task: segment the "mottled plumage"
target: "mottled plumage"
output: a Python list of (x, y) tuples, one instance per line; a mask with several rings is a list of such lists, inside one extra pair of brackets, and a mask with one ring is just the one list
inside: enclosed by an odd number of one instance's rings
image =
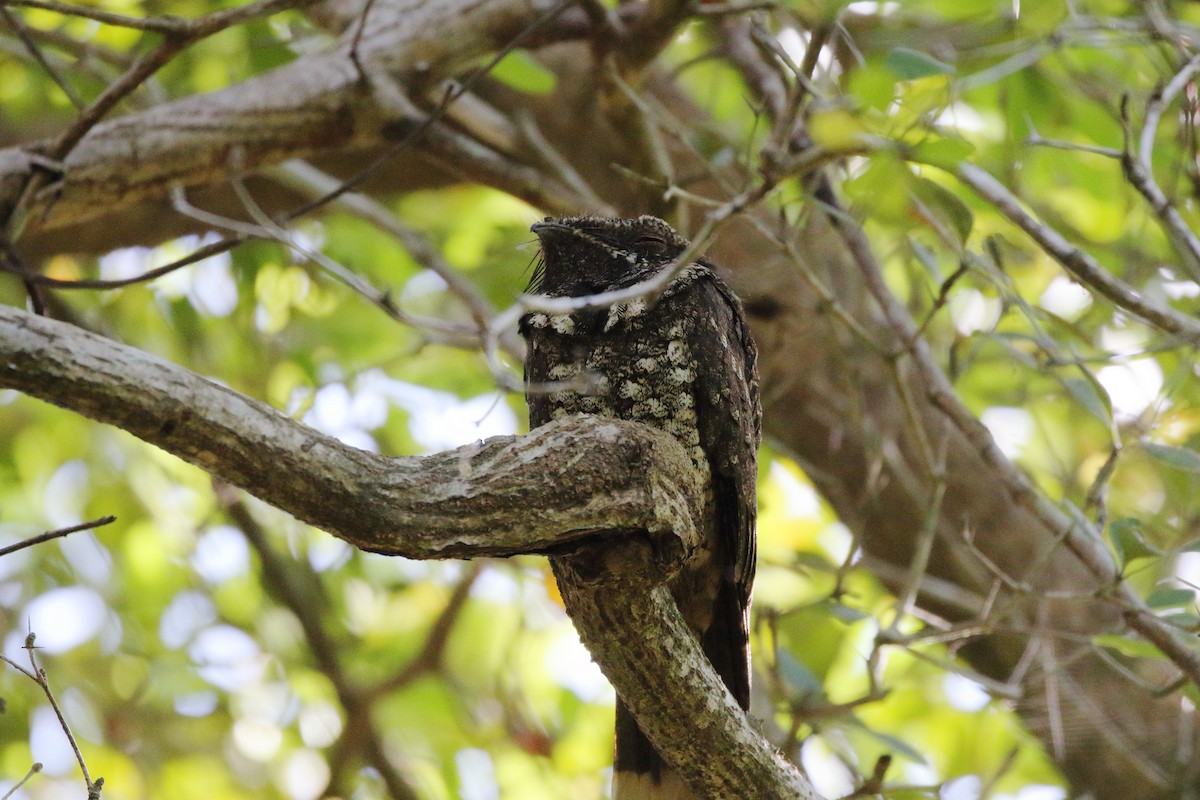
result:
[[(684, 445), (707, 484), (705, 528), (708, 550), (690, 562), (672, 581), (672, 592), (711, 662), (744, 709), (749, 703), (748, 611), (755, 564), (756, 460), (761, 418), (755, 360), (757, 355), (739, 301), (703, 259), (687, 264), (655, 301), (643, 298), (568, 314), (528, 313), (519, 327), (529, 346), (525, 369), (531, 427), (565, 415), (586, 413), (642, 422), (669, 432)], [(668, 267), (689, 244), (663, 221), (646, 215), (633, 220), (580, 217), (546, 220), (531, 227), (541, 241), (541, 258), (529, 292), (554, 297), (580, 297), (632, 286)], [(615, 800), (689, 796), (677, 777), (665, 767), (622, 704), (617, 703)]]

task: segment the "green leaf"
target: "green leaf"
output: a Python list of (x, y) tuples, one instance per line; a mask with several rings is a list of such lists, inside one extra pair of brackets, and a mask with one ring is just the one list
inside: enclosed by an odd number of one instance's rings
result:
[(866, 63), (849, 74), (848, 93), (860, 102), (863, 106), (880, 111), (885, 111), (895, 98), (896, 76), (892, 71), (877, 61)]
[(917, 178), (913, 186), (913, 193), (928, 209), (950, 225), (958, 236), (960, 243), (965, 243), (971, 232), (974, 220), (972, 212), (956, 195), (939, 184), (924, 178)]
[(870, 618), (870, 615), (860, 610), (838, 603), (830, 603), (828, 607), (832, 615), (842, 622), (849, 624)]
[(888, 54), (885, 63), (888, 69), (902, 80), (912, 80), (935, 75), (953, 74), (956, 69), (951, 65), (923, 52), (903, 47), (897, 47)]
[(1200, 538), (1179, 548), (1179, 552), (1200, 552)]
[(1188, 448), (1171, 446), (1152, 443), (1144, 443), (1143, 447), (1151, 456), (1173, 468), (1192, 473), (1200, 474), (1200, 453)]
[(1164, 659), (1165, 657), (1154, 645), (1142, 639), (1128, 638), (1119, 634), (1101, 634), (1093, 637), (1093, 643), (1119, 652), (1126, 656), (1148, 658)]
[(948, 170), (952, 170), (962, 161), (970, 157), (975, 152), (975, 147), (965, 140), (953, 138), (929, 139), (909, 148), (910, 160), (935, 166)]
[(1192, 604), (1196, 598), (1192, 590), (1169, 587), (1154, 590), (1146, 599), (1147, 605), (1153, 609), (1175, 608)]
[(785, 684), (796, 694), (802, 697), (823, 696), (823, 686), (821, 682), (805, 665), (786, 650), (780, 649), (778, 653), (778, 660), (779, 672)]
[(1061, 382), (1071, 395), (1083, 405), (1085, 409), (1102, 422), (1108, 425), (1111, 419), (1110, 412), (1110, 402), (1106, 391), (1096, 381), (1081, 377), (1063, 377)]
[(557, 76), (538, 61), (527, 50), (520, 49), (510, 52), (493, 67), (490, 74), (497, 79), (514, 89), (528, 94), (545, 95), (554, 91), (557, 83)]
[(1141, 532), (1141, 521), (1133, 518), (1123, 518), (1111, 522), (1109, 526), (1109, 537), (1116, 552), (1118, 561), (1122, 567), (1130, 561), (1139, 558), (1161, 555), (1162, 551), (1146, 542)]

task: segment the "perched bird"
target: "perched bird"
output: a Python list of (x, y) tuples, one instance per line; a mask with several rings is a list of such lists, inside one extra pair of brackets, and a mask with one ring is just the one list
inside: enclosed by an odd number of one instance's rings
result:
[[(701, 259), (684, 264), (664, 290), (605, 306), (558, 314), (534, 311), (521, 318), (520, 331), (529, 344), (524, 373), (531, 427), (568, 415), (589, 414), (640, 422), (671, 433), (685, 448), (706, 484), (704, 531), (708, 549), (689, 561), (671, 581), (671, 592), (709, 659), (743, 709), (748, 707), (750, 687), (748, 615), (755, 566), (756, 458), (761, 422), (755, 348), (739, 300), (716, 274), (713, 265)], [(553, 297), (583, 297), (633, 286), (669, 268), (689, 244), (666, 223), (652, 216), (624, 219), (585, 217), (548, 218), (531, 226), (540, 241), (541, 259), (532, 278), (528, 293)], [(694, 797), (679, 775), (666, 766), (622, 703), (617, 701), (614, 800), (640, 800)]]

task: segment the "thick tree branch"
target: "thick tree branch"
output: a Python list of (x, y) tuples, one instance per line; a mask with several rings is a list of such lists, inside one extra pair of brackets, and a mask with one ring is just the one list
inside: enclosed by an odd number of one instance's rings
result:
[[(685, 452), (670, 436), (636, 424), (580, 418), (541, 428), (526, 436), (499, 437), (427, 457), (393, 458), (358, 450), (319, 433), (268, 406), (155, 357), (75, 327), (4, 306), (0, 310), (0, 386), (18, 390), (102, 422), (115, 425), (365, 550), (418, 559), (512, 555), (553, 550), (597, 531), (647, 531), (654, 536), (694, 544), (693, 510), (699, 501), (699, 488)], [(684, 547), (665, 545), (664, 558), (679, 557)]]
[(710, 665), (679, 615), (663, 581), (698, 543), (699, 481), (681, 445), (668, 435), (634, 423), (583, 417), (555, 422), (523, 436), (499, 437), (428, 457), (392, 458), (357, 450), (319, 433), (265, 405), (147, 354), (64, 323), (0, 306), (0, 386), (18, 390), (127, 431), (363, 549), (414, 558), (470, 557), (550, 552), (573, 618), (602, 667), (670, 761), (684, 768), (697, 787), (713, 798), (818, 798), (802, 776), (755, 731)]
[[(349, 55), (349, 40), (329, 51), (303, 57), (290, 64), (217, 93), (188, 98), (92, 127), (61, 164), (62, 176), (38, 192), (25, 210), (32, 228), (76, 224), (142, 199), (162, 196), (171, 186), (204, 184), (218, 179), (229, 171), (229, 155), (236, 147), (246, 170), (331, 150), (389, 143), (422, 123), (418, 108), (402, 95), (407, 88), (428, 87), (463, 68), (477, 55), (494, 51), (558, 5), (550, 0), (460, 0), (434, 3), (410, 0), (376, 4), (357, 51), (367, 81)], [(30, 176), (41, 173), (35, 145), (0, 151), (0, 218), (8, 214)], [(578, 27), (566, 25), (543, 36), (579, 36)]]
[[(710, 800), (739, 800), (743, 798), (816, 800), (820, 797), (803, 776), (754, 729), (711, 666), (688, 628), (668, 590), (646, 567), (653, 555), (646, 541), (628, 540), (616, 546), (605, 543), (586, 546), (572, 555), (551, 560), (565, 604), (585, 644), (638, 720), (639, 724), (670, 764), (680, 767), (691, 787)], [(642, 640), (656, 643), (647, 650), (625, 647), (618, 641), (630, 631), (642, 631)], [(695, 681), (704, 684), (702, 693), (691, 688)], [(719, 758), (717, 754), (734, 754), (734, 758)]]

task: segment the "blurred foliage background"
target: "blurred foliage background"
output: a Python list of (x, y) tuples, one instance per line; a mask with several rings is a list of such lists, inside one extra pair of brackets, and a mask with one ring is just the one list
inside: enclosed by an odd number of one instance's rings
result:
[[(0, 393), (0, 545), (111, 513), (117, 523), (0, 558), (0, 628), (6, 657), (27, 667), (27, 634), (89, 767), (109, 799), (397, 797), (406, 787), (422, 798), (600, 798), (608, 795), (613, 693), (578, 642), (542, 560), (420, 563), (362, 553), (236, 492), (126, 434), (8, 391)], [(845, 198), (865, 225), (890, 287), (912, 312), (964, 400), (991, 430), (999, 445), (1049, 496), (1094, 514), (1096, 479), (1118, 442), (1124, 450), (1106, 484), (1107, 546), (1150, 605), (1188, 631), (1197, 631), (1199, 420), (1194, 351), (1158, 334), (1079, 283), (941, 165), (967, 157), (999, 178), (1024, 204), (1144, 295), (1194, 313), (1200, 284), (1180, 268), (1153, 210), (1131, 187), (1122, 166), (1126, 127), (1178, 67), (1178, 49), (1148, 8), (1158, 8), (1172, 32), (1200, 27), (1200, 5), (1181, 3), (924, 0), (896, 3), (781, 0), (758, 13), (780, 49), (799, 63), (820, 34), (813, 79), (825, 94), (807, 121), (814, 143), (845, 156), (839, 169)], [(761, 456), (759, 574), (755, 600), (756, 711), (771, 738), (795, 752), (821, 792), (846, 795), (889, 753), (888, 798), (1051, 800), (1068, 796), (1051, 758), (1015, 715), (1002, 687), (959, 662), (953, 640), (881, 648), (877, 634), (920, 629), (856, 557), (852, 538), (795, 465), (767, 444)], [(391, 454), (420, 454), (526, 428), (523, 398), (501, 391), (479, 350), (448, 346), (396, 321), (286, 247), (256, 241), (158, 280), (113, 291), (56, 293), (70, 318), (256, 397), (354, 445)], [(536, 253), (527, 227), (544, 212), (494, 189), (462, 184), (388, 199), (389, 210), (422, 236), (496, 308), (508, 307), (525, 285)], [(215, 34), (183, 52), (128, 101), (126, 111), (234, 84), (329, 43), (299, 10)], [(464, 303), (387, 232), (342, 211), (299, 222), (296, 234), (423, 317), (468, 319)], [(45, 694), (23, 674), (0, 669), (0, 795), (11, 790), (36, 760), (44, 769), (9, 796), (19, 800), (82, 797), (78, 766)], [(710, 32), (700, 22), (683, 27), (660, 57), (738, 149), (712, 158), (755, 158), (767, 132), (738, 73), (712, 53)], [(9, 7), (85, 99), (99, 94), (144, 47), (150, 34), (38, 8)], [(26, 142), (69, 123), (73, 104), (8, 27), (0, 40), (0, 138)], [(1191, 227), (1197, 219), (1196, 87), (1190, 83), (1155, 138), (1154, 171)], [(37, 268), (57, 279), (128, 277), (187, 254), (205, 240), (191, 237), (94, 256), (57, 255)], [(553, 89), (555, 77), (521, 50), (502, 61), (493, 77), (531, 96)], [(197, 16), (226, 4), (185, 0), (106, 0), (95, 7), (123, 14)], [(771, 199), (786, 217), (804, 214), (799, 192), (786, 189)], [(1151, 646), (1117, 637), (1102, 646), (1157, 657)], [(24, 305), (20, 281), (2, 279), (0, 301)], [(862, 142), (898, 141), (922, 150), (915, 157)], [(398, 785), (375, 766), (379, 753), (405, 779)]]

